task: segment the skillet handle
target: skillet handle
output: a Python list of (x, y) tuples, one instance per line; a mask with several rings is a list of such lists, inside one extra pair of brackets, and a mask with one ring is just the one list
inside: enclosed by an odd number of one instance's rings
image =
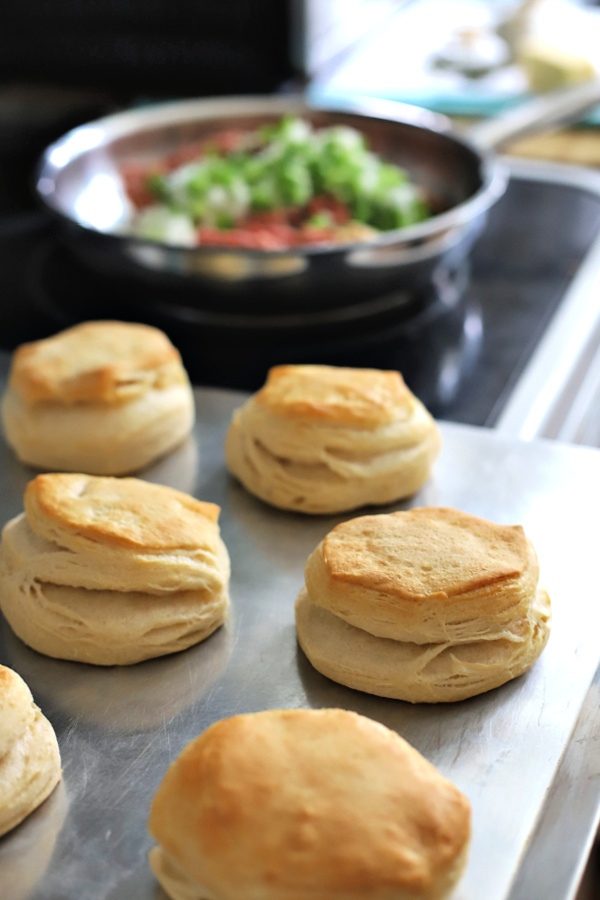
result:
[(540, 96), (496, 117), (490, 118), (472, 127), (467, 134), (468, 139), (482, 150), (500, 148), (510, 141), (568, 123), (576, 122), (581, 114), (600, 102), (600, 78), (590, 82)]

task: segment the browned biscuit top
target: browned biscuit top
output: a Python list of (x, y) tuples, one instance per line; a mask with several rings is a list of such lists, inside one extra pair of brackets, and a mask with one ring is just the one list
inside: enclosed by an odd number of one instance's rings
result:
[(63, 403), (92, 402), (115, 402), (135, 396), (166, 377), (170, 383), (178, 373), (181, 363), (180, 355), (163, 332), (151, 326), (114, 321), (95, 321), (82, 323), (46, 339), (20, 346), (14, 354), (9, 382), (29, 404), (41, 401), (57, 401)]
[(218, 539), (218, 519), (220, 508), (215, 504), (203, 502), (169, 487), (131, 478), (97, 477), (73, 473), (58, 474), (40, 474), (28, 484), (25, 493), (25, 510), (29, 524), (35, 532), (54, 541), (60, 532), (66, 537), (82, 537), (109, 546), (122, 547), (142, 551), (192, 550), (201, 547), (214, 547)]
[(326, 536), (322, 544), (323, 559), (329, 575), (334, 579), (360, 585), (368, 589), (417, 601), (433, 597), (442, 598), (455, 596), (520, 577), (530, 564), (532, 550), (521, 526), (504, 526), (449, 508), (424, 507), (388, 514), (359, 517), (339, 525)]
[(169, 769), (153, 803), (149, 823), (151, 833), (196, 880), (227, 896), (309, 896), (319, 898), (344, 895), (377, 897), (380, 890), (388, 897), (393, 889), (425, 893), (438, 876), (454, 862), (469, 841), (470, 811), (468, 800), (409, 744), (379, 723), (340, 709), (312, 710), (275, 710), (221, 720), (189, 744)]
[(255, 401), (279, 415), (291, 418), (305, 418), (354, 425), (375, 427), (392, 421), (401, 409), (405, 411), (412, 409), (414, 398), (398, 372), (369, 369), (359, 369), (314, 365), (287, 365), (272, 368), (269, 372), (266, 384), (255, 396)]

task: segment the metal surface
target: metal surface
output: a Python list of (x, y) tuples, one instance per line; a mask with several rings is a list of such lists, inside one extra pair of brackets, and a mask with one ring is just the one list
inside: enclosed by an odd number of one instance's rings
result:
[(509, 900), (529, 900), (548, 897), (575, 898), (583, 870), (600, 824), (600, 754), (598, 747), (600, 728), (600, 669), (598, 669), (593, 683), (587, 695), (568, 746), (551, 787), (544, 808), (544, 813), (538, 822), (511, 891)]
[[(411, 500), (412, 505), (449, 505), (502, 522), (523, 524), (539, 552), (543, 582), (552, 596), (554, 621), (549, 646), (529, 673), (504, 687), (460, 704), (417, 706), (377, 698), (335, 685), (314, 671), (296, 645), (293, 612), (294, 599), (303, 582), (304, 561), (322, 537), (347, 516), (310, 518), (269, 509), (227, 477), (221, 448), (231, 412), (245, 395), (217, 390), (197, 390), (198, 424), (192, 441), (143, 476), (170, 484), (222, 505), (221, 529), (232, 559), (232, 620), (203, 644), (179, 654), (128, 668), (98, 668), (48, 659), (26, 648), (3, 623), (0, 629), (0, 660), (20, 672), (56, 729), (63, 757), (64, 779), (60, 790), (22, 826), (0, 842), (0, 898), (9, 900), (155, 900), (162, 896), (147, 865), (147, 853), (153, 842), (145, 830), (149, 804), (167, 766), (189, 740), (219, 717), (269, 708), (338, 706), (362, 712), (398, 731), (466, 792), (473, 806), (473, 839), (468, 866), (454, 900), (515, 900), (539, 895), (510, 892), (521, 879), (544, 874), (544, 900), (569, 900), (564, 878), (552, 879), (552, 873), (578, 874), (586, 849), (585, 841), (569, 841), (569, 833), (590, 834), (599, 803), (599, 762), (590, 739), (577, 745), (585, 759), (586, 775), (569, 774), (565, 782), (562, 758), (569, 760), (569, 739), (583, 707), (596, 722), (598, 708), (583, 704), (600, 660), (600, 608), (592, 586), (596, 584), (597, 528), (591, 513), (600, 505), (600, 452), (549, 443), (518, 443), (487, 430), (443, 424), (444, 447), (432, 480)], [(31, 474), (0, 444), (0, 504), (3, 521), (21, 511), (23, 489)], [(573, 819), (550, 821), (550, 845), (544, 837), (556, 790), (562, 790), (564, 802), (581, 791), (584, 777), (586, 802), (573, 808)]]

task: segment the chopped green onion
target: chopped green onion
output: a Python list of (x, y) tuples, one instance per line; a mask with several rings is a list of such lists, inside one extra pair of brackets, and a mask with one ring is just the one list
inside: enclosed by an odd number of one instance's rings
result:
[[(346, 206), (354, 220), (381, 230), (398, 228), (428, 218), (430, 212), (419, 188), (413, 185), (405, 170), (380, 158), (368, 148), (365, 137), (354, 129), (342, 125), (315, 131), (308, 122), (292, 117), (285, 117), (278, 122), (259, 129), (256, 136), (262, 144), (257, 151), (239, 149), (229, 154), (209, 154), (164, 175), (150, 175), (147, 180), (147, 188), (163, 207), (176, 215), (183, 215), (196, 226), (211, 225), (221, 228), (231, 228), (251, 211), (269, 211), (284, 207), (306, 207), (312, 199), (324, 194), (334, 198)], [(319, 213), (308, 220), (310, 224), (323, 227), (331, 225), (334, 219), (327, 213)], [(256, 140), (246, 145), (256, 148)]]

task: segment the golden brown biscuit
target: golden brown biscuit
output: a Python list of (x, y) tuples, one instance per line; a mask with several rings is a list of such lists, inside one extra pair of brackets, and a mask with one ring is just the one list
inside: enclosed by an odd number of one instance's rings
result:
[(427, 480), (440, 446), (439, 432), (429, 413), (407, 388), (398, 372), (305, 365), (271, 368), (266, 385), (235, 413), (227, 436), (225, 450), (228, 467), (249, 491), (274, 506), (310, 513), (330, 513), (356, 508), (363, 505), (387, 503), (412, 494)]
[(189, 434), (194, 420), (194, 404), (190, 385), (178, 352), (160, 330), (145, 325), (108, 321), (83, 323), (42, 341), (23, 345), (15, 352), (10, 373), (9, 386), (3, 402), (2, 413), (7, 439), (21, 460), (40, 468), (81, 471), (97, 474), (121, 474), (138, 469), (171, 450)]
[(359, 517), (341, 524), (332, 530), (310, 556), (305, 569), (306, 586), (312, 601), (360, 628), (377, 636), (418, 643), (483, 640), (498, 636), (525, 615), (535, 593), (539, 575), (539, 567), (535, 550), (520, 526), (504, 526), (454, 509), (425, 507), (387, 514)]
[(347, 686), (413, 702), (442, 702), (462, 699), (486, 691), (524, 673), (540, 655), (550, 635), (550, 602), (546, 593), (538, 589), (539, 568), (534, 548), (521, 527), (499, 525), (451, 508), (420, 508), (384, 515), (359, 517), (339, 525), (329, 533), (310, 556), (305, 567), (306, 589), (301, 592), (296, 605), (297, 635), (304, 652), (318, 671)]
[(17, 673), (0, 664), (0, 836), (17, 826), (49, 796), (61, 778), (60, 755), (55, 735), (51, 725), (34, 703), (29, 689)]
[(168, 770), (151, 807), (149, 829), (160, 845), (151, 852), (151, 864), (158, 878), (173, 899), (202, 898), (229, 900), (260, 896), (264, 900), (416, 900), (440, 900), (449, 894), (463, 870), (470, 834), (469, 801), (410, 745), (379, 723), (340, 709), (308, 710), (273, 710), (221, 720), (189, 744)]
[(228, 608), (229, 557), (218, 532), (218, 506), (197, 500), (168, 487), (128, 478), (121, 479), (57, 473), (37, 476), (26, 488), (25, 512), (5, 525), (0, 548), (0, 607), (14, 631), (26, 644), (47, 655), (104, 665), (127, 664), (181, 650), (208, 637), (226, 619)]

